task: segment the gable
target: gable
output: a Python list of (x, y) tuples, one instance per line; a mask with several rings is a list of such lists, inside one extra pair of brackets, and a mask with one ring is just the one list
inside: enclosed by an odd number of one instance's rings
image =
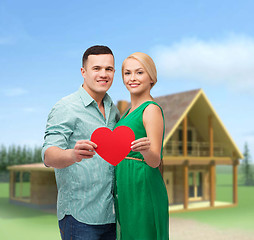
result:
[(174, 131), (181, 122), (184, 116), (185, 116), (185, 112), (190, 108), (191, 104), (195, 99), (198, 95), (200, 91), (200, 89), (196, 89), (198, 90), (194, 90), (165, 96), (155, 98), (155, 100), (162, 108), (164, 113), (165, 123), (165, 140), (171, 136)]
[(233, 156), (239, 158), (243, 158), (243, 156), (236, 145), (217, 114), (211, 104), (202, 90), (198, 88), (198, 90), (189, 91), (157, 98), (155, 99), (157, 103), (161, 105), (163, 109), (164, 113), (166, 129), (165, 133), (164, 144), (165, 145), (181, 125), (183, 118), (187, 116), (189, 124), (194, 126), (196, 130), (199, 135), (204, 141), (209, 142), (209, 122), (208, 118), (212, 116), (213, 134), (214, 143), (219, 144), (223, 144), (225, 151), (226, 156)]

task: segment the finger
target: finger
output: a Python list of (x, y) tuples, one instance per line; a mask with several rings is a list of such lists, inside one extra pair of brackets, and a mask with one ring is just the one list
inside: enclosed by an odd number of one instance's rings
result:
[(80, 161), (84, 158), (92, 158), (95, 154), (95, 152), (82, 150), (78, 150), (80, 151), (75, 151), (76, 160), (79, 161)]
[(140, 142), (145, 142), (150, 140), (146, 137), (142, 138), (136, 140), (131, 143), (133, 145)]
[(74, 148), (74, 149), (81, 150), (94, 151), (94, 147), (91, 145), (87, 143), (82, 143), (80, 144), (76, 144)]
[(89, 140), (80, 140), (76, 142), (76, 144), (81, 145), (86, 144), (92, 146), (93, 148), (97, 148), (97, 145), (93, 142)]
[(143, 146), (148, 146), (149, 148), (150, 144), (150, 141), (144, 141), (146, 142), (142, 141), (144, 142), (139, 142), (132, 145), (131, 148), (135, 148)]
[(77, 155), (86, 156), (91, 156), (95, 155), (95, 152), (93, 151), (79, 150), (75, 153), (77, 153)]
[(89, 156), (90, 155), (79, 155), (79, 158), (84, 159), (88, 159), (93, 157), (93, 155)]
[(95, 148), (97, 148), (97, 144), (91, 141), (88, 141), (89, 144)]
[(78, 155), (76, 161), (79, 162), (83, 160), (81, 159), (89, 159), (93, 157), (94, 156), (90, 156)]
[(132, 151), (138, 152), (147, 150), (151, 147), (147, 146), (140, 146), (142, 147), (133, 148)]

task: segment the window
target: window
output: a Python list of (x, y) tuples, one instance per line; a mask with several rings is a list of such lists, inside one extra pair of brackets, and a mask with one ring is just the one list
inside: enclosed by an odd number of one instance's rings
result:
[(31, 193), (30, 190), (30, 172), (15, 171), (14, 173), (13, 171), (13, 190), (11, 194), (11, 198), (14, 200), (18, 200), (26, 202), (29, 202), (30, 200)]

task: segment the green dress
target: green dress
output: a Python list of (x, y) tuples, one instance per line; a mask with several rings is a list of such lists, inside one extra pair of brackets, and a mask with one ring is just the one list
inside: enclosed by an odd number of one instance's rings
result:
[[(160, 172), (158, 168), (152, 168), (143, 161), (125, 159), (117, 165), (115, 170), (116, 178), (115, 176), (116, 182), (115, 190), (116, 196), (115, 200), (116, 210), (116, 217), (118, 226), (117, 239), (126, 240), (169, 240), (169, 225), (168, 200), (166, 188)], [(143, 112), (149, 104), (154, 104), (160, 107), (158, 104), (152, 101), (146, 101), (128, 115), (129, 109), (116, 125), (115, 128), (118, 126), (128, 126), (135, 132), (135, 139), (146, 137), (146, 131), (143, 124)], [(129, 157), (144, 159), (141, 153), (131, 151), (127, 156)]]

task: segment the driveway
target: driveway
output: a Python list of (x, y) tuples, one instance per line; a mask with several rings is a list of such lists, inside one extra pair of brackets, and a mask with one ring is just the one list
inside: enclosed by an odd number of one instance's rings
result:
[(209, 225), (198, 222), (194, 220), (189, 220), (177, 218), (170, 218), (170, 240), (254, 240), (254, 231), (252, 232), (247, 232), (240, 230), (230, 229), (222, 230)]

